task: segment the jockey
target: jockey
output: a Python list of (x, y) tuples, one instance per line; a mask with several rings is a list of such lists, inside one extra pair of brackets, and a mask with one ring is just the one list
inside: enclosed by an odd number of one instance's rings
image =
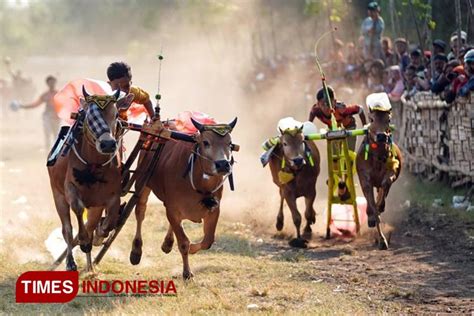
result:
[[(334, 90), (328, 86), (328, 92), (332, 102), (332, 109), (328, 107), (325, 101), (324, 88), (320, 89), (316, 95), (317, 103), (313, 105), (309, 115), (309, 121), (313, 122), (314, 118), (316, 117), (330, 128), (331, 128), (331, 113), (334, 114), (338, 127), (342, 127), (346, 129), (356, 129), (356, 123), (354, 115), (358, 114), (363, 125), (366, 125), (366, 118), (362, 107), (358, 105), (350, 105), (348, 106), (344, 103), (336, 100)], [(355, 148), (356, 138), (351, 136), (348, 140), (348, 146), (350, 150), (354, 151)]]
[[(114, 62), (107, 67), (107, 72), (108, 82), (113, 90), (119, 89), (127, 94), (132, 93), (134, 96), (133, 103), (144, 106), (149, 117), (153, 119), (154, 113), (153, 105), (151, 101), (148, 93), (142, 89), (136, 86), (132, 86), (132, 78), (131, 69), (129, 65), (123, 62)], [(128, 118), (127, 111), (120, 112), (120, 117), (125, 120)]]
[(53, 165), (58, 153), (58, 152), (69, 130), (74, 121), (70, 117), (71, 113), (79, 111), (80, 107), (80, 99), (83, 98), (82, 91), (82, 87), (93, 94), (103, 95), (107, 94), (111, 95), (113, 91), (118, 89), (126, 95), (133, 94), (132, 105), (126, 110), (120, 111), (119, 116), (125, 121), (129, 119), (129, 115), (133, 117), (138, 117), (141, 113), (145, 112), (150, 118), (154, 118), (154, 109), (148, 93), (139, 87), (131, 85), (132, 76), (130, 66), (123, 62), (113, 62), (107, 69), (108, 82), (91, 79), (79, 79), (70, 82), (54, 96), (54, 107), (61, 121), (62, 126), (57, 139), (50, 153), (48, 160)]

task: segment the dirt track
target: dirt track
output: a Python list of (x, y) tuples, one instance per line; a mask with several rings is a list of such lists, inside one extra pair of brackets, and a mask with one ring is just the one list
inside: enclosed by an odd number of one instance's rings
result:
[[(404, 312), (414, 313), (429, 312), (450, 312), (465, 313), (474, 311), (474, 277), (472, 273), (474, 266), (473, 239), (467, 236), (467, 229), (474, 229), (474, 222), (460, 223), (455, 220), (421, 208), (413, 207), (408, 212), (408, 218), (399, 225), (400, 229), (395, 229), (392, 235), (391, 249), (387, 251), (377, 251), (370, 233), (349, 244), (341, 241), (327, 241), (321, 238), (316, 238), (307, 251), (295, 251), (295, 260), (310, 261), (311, 270), (299, 277), (328, 282), (334, 285), (338, 291), (344, 291), (356, 300), (371, 306), (384, 301), (400, 303)], [(262, 257), (272, 257), (287, 254), (288, 248), (286, 243), (267, 237), (260, 248)]]

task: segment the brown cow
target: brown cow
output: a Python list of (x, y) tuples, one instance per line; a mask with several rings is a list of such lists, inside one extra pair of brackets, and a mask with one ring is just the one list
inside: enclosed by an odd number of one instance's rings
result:
[[(121, 174), (117, 155), (119, 146), (115, 134), (117, 126), (118, 109), (126, 109), (134, 95), (130, 95), (117, 102), (120, 93), (118, 89), (114, 96), (89, 96), (83, 87), (84, 100), (80, 101), (85, 112), (84, 125), (81, 132), (67, 155), (59, 157), (54, 165), (48, 167), (50, 182), (56, 208), (62, 223), (62, 232), (67, 245), (66, 270), (78, 270), (71, 251), (79, 241), (81, 250), (87, 254), (87, 271), (92, 271), (91, 255), (93, 232), (96, 227), (99, 237), (105, 237), (115, 227), (119, 214), (121, 186)], [(74, 212), (77, 218), (79, 227), (78, 240), (74, 240), (70, 216), (70, 207)], [(105, 208), (107, 215), (101, 225), (97, 225)], [(83, 220), (84, 208), (88, 209), (87, 224)]]
[[(388, 249), (388, 242), (383, 233), (380, 224), (380, 213), (384, 212), (385, 208), (385, 200), (389, 192), (391, 186), (400, 175), (402, 164), (402, 156), (399, 147), (392, 140), (390, 125), (391, 111), (384, 111), (374, 110), (369, 113), (371, 122), (368, 128), (368, 132), (358, 152), (356, 160), (356, 166), (360, 184), (367, 202), (368, 227), (377, 227), (379, 238), (379, 249)], [(374, 199), (374, 188), (377, 188), (377, 200)]]
[(305, 215), (306, 221), (306, 225), (304, 229), (304, 237), (311, 238), (312, 229), (310, 225), (315, 223), (315, 218), (316, 214), (313, 206), (316, 196), (316, 181), (320, 171), (320, 157), (319, 152), (314, 142), (304, 140), (303, 130), (303, 126), (282, 131), (278, 143), (274, 149), (269, 161), (273, 182), (279, 187), (280, 199), (280, 206), (277, 218), (276, 227), (278, 231), (282, 230), (284, 222), (283, 205), (285, 200), (290, 209), (296, 230), (297, 236), (289, 242), (290, 246), (295, 247), (306, 248), (307, 244), (307, 240), (301, 237), (300, 231), (301, 221), (301, 216), (297, 208), (296, 200), (300, 197), (304, 197), (306, 206)]
[[(204, 125), (192, 120), (199, 133), (196, 137), (196, 144), (169, 141), (164, 146), (159, 160), (150, 181), (141, 196), (136, 208), (137, 228), (130, 255), (130, 263), (139, 264), (142, 254), (142, 245), (141, 226), (145, 216), (146, 204), (151, 190), (164, 203), (166, 210), (166, 215), (170, 224), (161, 248), (166, 253), (170, 253), (176, 236), (183, 261), (183, 279), (189, 279), (193, 277), (188, 260), (188, 254), (193, 254), (202, 249), (209, 249), (214, 241), (216, 227), (220, 212), (220, 203), (223, 191), (223, 184), (227, 177), (231, 175), (233, 162), (232, 153), (233, 146), (230, 134), (238, 119), (234, 119), (230, 124), (210, 125)], [(204, 239), (198, 243), (191, 243), (186, 235), (182, 225), (183, 219), (198, 223), (204, 222)], [(146, 154), (141, 162), (146, 164), (152, 154)]]

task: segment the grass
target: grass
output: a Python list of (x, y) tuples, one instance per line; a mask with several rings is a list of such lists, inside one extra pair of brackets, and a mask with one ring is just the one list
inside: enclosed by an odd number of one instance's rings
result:
[[(110, 280), (149, 279), (168, 280), (173, 279), (177, 287), (178, 295), (174, 297), (76, 297), (72, 302), (65, 304), (15, 304), (14, 286), (16, 279), (21, 273), (30, 270), (42, 270), (48, 268), (48, 263), (31, 261), (19, 265), (13, 254), (14, 235), (5, 239), (0, 258), (0, 312), (10, 314), (94, 314), (98, 313), (141, 314), (220, 314), (224, 313), (295, 314), (353, 314), (382, 313), (388, 310), (400, 310), (394, 303), (381, 302), (374, 304), (355, 300), (344, 291), (334, 291), (335, 285), (321, 280), (315, 281), (318, 277), (318, 271), (303, 251), (287, 249), (275, 256), (265, 256), (264, 244), (253, 242), (255, 238), (247, 225), (234, 223), (223, 220), (218, 227), (216, 244), (209, 250), (190, 257), (190, 261), (195, 277), (193, 281), (185, 282), (181, 279), (182, 266), (181, 257), (176, 248), (168, 255), (162, 254), (160, 247), (166, 228), (161, 207), (153, 207), (144, 224), (144, 254), (140, 265), (134, 266), (128, 263), (128, 256), (136, 222), (131, 218), (126, 226), (97, 270), (97, 278)], [(40, 235), (21, 238), (23, 246), (44, 252), (41, 242), (51, 227), (51, 223), (44, 223), (48, 227), (39, 229)], [(202, 229), (200, 225), (186, 223), (185, 227), (191, 240), (200, 240)], [(78, 251), (76, 258), (80, 269), (84, 268), (84, 255)]]

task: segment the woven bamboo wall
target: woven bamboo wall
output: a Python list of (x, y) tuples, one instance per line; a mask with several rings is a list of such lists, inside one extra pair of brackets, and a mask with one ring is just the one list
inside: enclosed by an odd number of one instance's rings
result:
[(419, 92), (413, 98), (394, 105), (394, 115), (393, 120), (398, 129), (395, 135), (395, 140), (401, 147), (405, 155), (406, 161), (405, 166), (410, 172), (431, 178), (448, 179), (452, 186), (457, 186), (474, 182), (474, 93), (468, 98), (459, 98), (453, 103), (448, 105), (437, 96), (427, 92)]

